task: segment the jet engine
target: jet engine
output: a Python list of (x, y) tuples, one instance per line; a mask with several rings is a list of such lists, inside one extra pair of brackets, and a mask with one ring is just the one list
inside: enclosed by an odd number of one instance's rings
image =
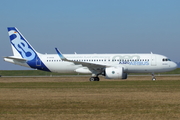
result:
[(124, 68), (122, 67), (107, 67), (105, 70), (105, 78), (108, 79), (127, 79), (127, 73), (124, 73)]

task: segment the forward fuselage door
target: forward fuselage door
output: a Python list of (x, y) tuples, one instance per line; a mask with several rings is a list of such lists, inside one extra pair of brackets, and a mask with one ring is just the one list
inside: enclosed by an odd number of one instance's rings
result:
[(157, 65), (156, 62), (156, 55), (152, 54), (151, 55), (151, 66), (156, 66)]

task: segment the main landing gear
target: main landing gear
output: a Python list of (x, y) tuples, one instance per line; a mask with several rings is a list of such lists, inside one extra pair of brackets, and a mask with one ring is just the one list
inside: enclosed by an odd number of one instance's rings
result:
[(100, 80), (99, 77), (92, 77), (88, 80), (91, 81), (99, 81)]

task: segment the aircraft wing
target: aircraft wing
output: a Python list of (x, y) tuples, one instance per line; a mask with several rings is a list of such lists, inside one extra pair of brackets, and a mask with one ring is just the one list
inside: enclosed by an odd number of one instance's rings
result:
[(107, 65), (98, 64), (94, 63), (85, 62), (77, 61), (69, 60), (63, 56), (63, 55), (56, 47), (55, 49), (60, 58), (64, 61), (73, 62), (75, 64), (79, 64), (85, 67), (89, 68), (90, 71), (97, 71), (102, 72), (103, 71), (106, 66), (107, 68)]

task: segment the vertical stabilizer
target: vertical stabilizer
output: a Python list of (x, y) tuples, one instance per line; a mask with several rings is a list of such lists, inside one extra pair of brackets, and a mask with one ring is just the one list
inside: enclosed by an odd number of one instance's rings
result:
[(14, 56), (21, 57), (30, 61), (31, 60), (33, 60), (36, 56), (36, 51), (34, 49), (28, 42), (23, 35), (19, 32), (17, 28), (13, 27), (8, 27), (8, 33), (9, 35), (12, 48), (12, 49)]
[[(8, 27), (8, 32), (12, 48), (12, 49), (14, 56), (10, 57), (5, 57), (5, 61), (7, 61), (17, 64), (17, 63), (21, 65), (26, 66), (28, 65), (29, 67), (41, 70), (50, 71), (42, 61), (40, 57), (42, 54), (36, 52), (35, 50), (25, 38), (16, 27)], [(16, 63), (15, 62), (16, 60)]]

